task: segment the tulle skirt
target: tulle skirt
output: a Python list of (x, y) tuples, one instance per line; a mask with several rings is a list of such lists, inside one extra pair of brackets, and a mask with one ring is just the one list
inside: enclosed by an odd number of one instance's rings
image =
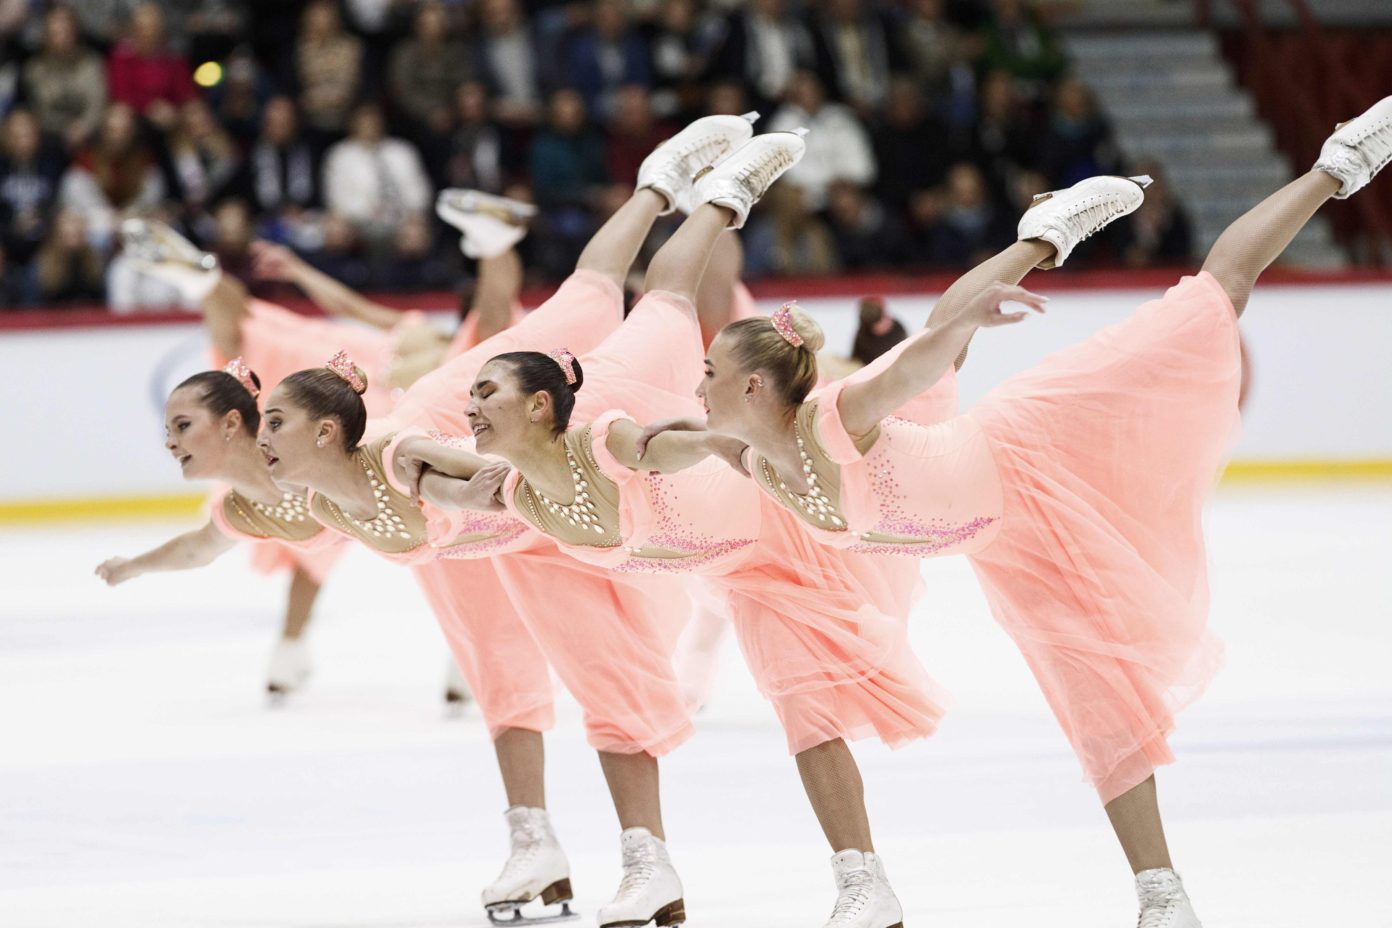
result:
[(1207, 627), (1209, 600), (1201, 510), (1236, 435), (1240, 361), (1236, 316), (1229, 298), (1210, 274), (1188, 277), (1130, 317), (1001, 385), (969, 413), (990, 440), (1004, 494), (1002, 529), (994, 543), (970, 558), (996, 618), (1018, 645), (1104, 803), (1146, 779), (1157, 765), (1174, 760), (1165, 742), (1178, 710), (1198, 696), (1221, 664), (1222, 649)]

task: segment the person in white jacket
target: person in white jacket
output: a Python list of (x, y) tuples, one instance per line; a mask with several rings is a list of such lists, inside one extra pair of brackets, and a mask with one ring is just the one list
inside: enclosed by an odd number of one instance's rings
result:
[(787, 101), (772, 117), (767, 131), (785, 131), (804, 126), (810, 130), (806, 138), (806, 152), (802, 159), (785, 177), (783, 184), (802, 188), (808, 209), (817, 212), (824, 208), (829, 187), (836, 181), (845, 181), (861, 187), (871, 184), (876, 177), (876, 163), (870, 137), (853, 109), (843, 104), (825, 101), (825, 89), (815, 74), (806, 70), (798, 72), (791, 83)]
[(325, 161), (323, 178), (325, 202), (329, 210), (346, 218), (369, 240), (379, 240), (391, 234), (402, 215), (425, 213), (432, 201), (433, 191), (417, 150), (407, 141), (386, 136), (381, 108), (372, 102), (356, 107), (350, 120), (350, 137), (330, 147)]

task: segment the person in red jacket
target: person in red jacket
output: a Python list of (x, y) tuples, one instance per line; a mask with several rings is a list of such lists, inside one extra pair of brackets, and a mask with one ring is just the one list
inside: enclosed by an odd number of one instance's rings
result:
[(109, 96), (112, 101), (124, 103), (165, 131), (173, 127), (178, 117), (178, 107), (196, 95), (187, 60), (166, 44), (163, 13), (156, 3), (146, 3), (134, 9), (128, 25), (127, 36), (114, 46), (108, 58), (108, 78)]

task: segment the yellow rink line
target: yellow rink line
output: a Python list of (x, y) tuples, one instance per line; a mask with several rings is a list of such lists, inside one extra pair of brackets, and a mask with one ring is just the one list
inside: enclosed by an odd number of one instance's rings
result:
[[(85, 522), (101, 522), (192, 518), (200, 514), (206, 502), (205, 495), (182, 494), (164, 496), (41, 500), (0, 502), (0, 525)], [(1392, 481), (1392, 459), (1367, 459), (1363, 460), (1247, 460), (1230, 462), (1221, 481), (1224, 486), (1270, 483), (1370, 482)]]

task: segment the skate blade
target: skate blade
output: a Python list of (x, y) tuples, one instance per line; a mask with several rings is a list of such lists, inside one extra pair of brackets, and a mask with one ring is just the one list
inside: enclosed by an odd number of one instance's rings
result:
[(575, 920), (581, 916), (570, 909), (570, 900), (560, 902), (560, 912), (541, 915), (526, 915), (521, 910), (522, 904), (504, 903), (486, 907), (486, 913), (490, 923), (496, 926), (527, 926), (556, 923)]
[(1149, 175), (1139, 175), (1137, 176), (1130, 176), (1127, 179), (1137, 184), (1144, 189), (1151, 185), (1153, 182), (1153, 178)]

